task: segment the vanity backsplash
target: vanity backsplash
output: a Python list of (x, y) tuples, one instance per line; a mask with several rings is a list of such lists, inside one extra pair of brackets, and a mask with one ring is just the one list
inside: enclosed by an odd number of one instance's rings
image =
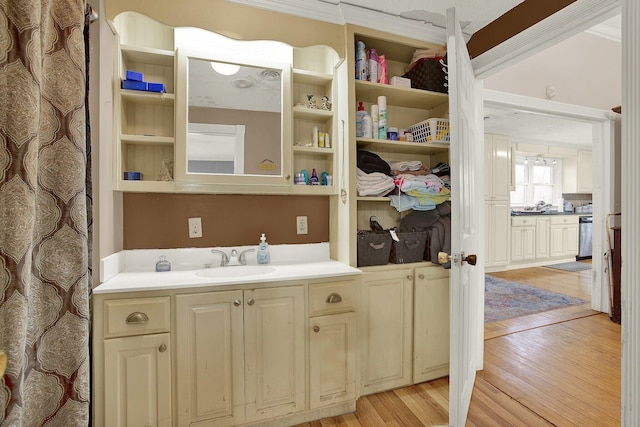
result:
[[(292, 244), (329, 242), (329, 196), (228, 195), (143, 193), (123, 193), (123, 249), (154, 249), (254, 245), (258, 244), (261, 233), (265, 233), (270, 244)], [(202, 238), (189, 238), (188, 219), (200, 217), (202, 224)], [(308, 223), (308, 234), (297, 235), (296, 230), (296, 216), (306, 216)]]

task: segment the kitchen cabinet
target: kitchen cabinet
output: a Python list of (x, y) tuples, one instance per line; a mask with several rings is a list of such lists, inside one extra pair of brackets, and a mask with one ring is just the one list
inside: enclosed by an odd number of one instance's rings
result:
[(370, 394), (436, 378), (447, 375), (449, 366), (449, 279), (448, 272), (439, 266), (414, 264), (400, 269), (389, 267), (366, 267), (363, 281), (359, 327), (361, 338), (360, 356), (361, 372), (360, 394)]
[(577, 187), (578, 193), (592, 193), (593, 189), (593, 182), (592, 159), (592, 151), (588, 150), (578, 150), (577, 173)]
[(540, 216), (536, 218), (536, 259), (544, 259), (549, 258), (550, 254), (549, 252), (550, 248), (550, 217), (546, 216)]
[(577, 150), (576, 154), (569, 157), (563, 158), (563, 177), (562, 181), (563, 185), (562, 190), (563, 193), (592, 193), (593, 190), (592, 151), (588, 150)]
[(576, 215), (565, 215), (551, 218), (550, 231), (550, 257), (559, 257), (563, 256), (567, 257), (576, 256), (578, 252), (579, 227), (578, 223), (579, 217)]
[[(116, 69), (114, 75), (114, 118), (115, 126), (114, 163), (114, 189), (124, 191), (161, 192), (174, 191), (174, 181), (161, 179), (163, 168), (173, 166), (175, 141), (174, 102), (175, 74), (174, 70), (175, 56), (173, 33), (171, 29), (142, 15), (123, 14), (116, 19), (115, 25), (118, 30), (118, 36), (116, 42)], [(146, 82), (155, 82), (165, 84), (165, 93), (141, 91), (121, 88), (121, 80), (125, 79), (127, 70), (143, 73), (143, 77)], [(141, 180), (124, 180), (124, 172), (141, 172)], [(143, 31), (135, 31), (136, 27), (146, 29)]]
[(309, 405), (311, 409), (321, 408), (328, 405), (355, 400), (356, 392), (356, 356), (357, 352), (355, 311), (356, 303), (356, 283), (352, 280), (313, 283), (309, 285), (309, 380), (310, 400)]
[(534, 260), (536, 256), (536, 217), (517, 217), (511, 219), (511, 261), (523, 261)]
[(511, 242), (510, 233), (511, 216), (510, 201), (507, 199), (500, 201), (494, 200), (485, 202), (485, 267), (488, 268), (505, 266), (509, 263)]
[(190, 425), (205, 421), (210, 425), (228, 425), (253, 422), (295, 412), (305, 408), (305, 342), (304, 287), (300, 285), (225, 292), (215, 292), (177, 296), (177, 385), (179, 425)]
[(485, 252), (485, 267), (495, 271), (509, 263), (511, 241), (510, 226), (510, 194), (513, 171), (512, 156), (512, 146), (507, 136), (494, 134), (485, 134)]
[(435, 141), (422, 143), (360, 137), (356, 136), (355, 120), (357, 103), (362, 102), (365, 110), (370, 113), (372, 105), (377, 105), (379, 95), (386, 97), (387, 111), (387, 126), (405, 129), (431, 118), (448, 118), (448, 94), (417, 89), (401, 87), (355, 79), (355, 46), (358, 41), (364, 42), (367, 49), (376, 49), (379, 55), (384, 54), (387, 60), (389, 77), (402, 75), (406, 66), (410, 63), (415, 49), (437, 47), (436, 44), (429, 43), (352, 25), (347, 25), (347, 37), (348, 43), (347, 56), (350, 94), (348, 120), (349, 138), (349, 158), (352, 163), (345, 165), (349, 174), (350, 187), (348, 192), (351, 196), (348, 217), (357, 219), (349, 223), (349, 233), (350, 263), (356, 266), (357, 252), (357, 230), (369, 229), (369, 218), (374, 215), (385, 228), (391, 228), (397, 226), (404, 213), (400, 213), (390, 205), (390, 197), (359, 196), (356, 189), (357, 150), (365, 150), (375, 153), (388, 162), (403, 161), (420, 161), (426, 168), (433, 167), (440, 162), (448, 163), (449, 144), (445, 137)]
[(101, 327), (101, 334), (95, 334), (96, 339), (101, 340), (96, 357), (103, 362), (99, 375), (104, 385), (104, 405), (99, 399), (96, 403), (97, 420), (104, 420), (104, 425), (115, 426), (146, 425), (172, 426), (171, 346), (170, 335), (170, 298), (160, 298), (126, 298), (110, 300), (96, 306), (97, 315), (104, 313), (104, 322), (97, 322)]
[(485, 134), (485, 200), (509, 200), (510, 196), (510, 186), (512, 171), (512, 163), (511, 146), (508, 136), (493, 134)]

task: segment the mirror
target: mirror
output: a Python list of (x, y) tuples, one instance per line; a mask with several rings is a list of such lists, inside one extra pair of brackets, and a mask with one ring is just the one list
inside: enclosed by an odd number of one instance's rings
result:
[(291, 153), (291, 82), (290, 78), (293, 59), (293, 47), (280, 42), (268, 41), (238, 41), (198, 28), (176, 28), (175, 43), (177, 48), (176, 133), (176, 183), (229, 184), (264, 184), (289, 185)]
[(208, 174), (235, 174), (278, 175), (282, 174), (281, 151), (282, 129), (281, 130), (282, 93), (281, 70), (189, 58), (188, 63), (188, 96), (187, 173)]

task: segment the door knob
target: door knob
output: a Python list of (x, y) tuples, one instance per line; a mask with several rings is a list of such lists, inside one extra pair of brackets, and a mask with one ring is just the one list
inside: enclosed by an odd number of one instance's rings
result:
[(438, 262), (439, 264), (443, 264), (446, 263), (452, 259), (451, 255), (450, 255), (445, 252), (439, 252), (438, 255)]
[[(465, 256), (464, 253), (461, 253), (461, 264), (464, 264), (466, 262), (470, 265), (476, 266), (477, 261), (477, 255), (472, 254)], [(443, 264), (452, 260), (452, 256), (444, 252), (438, 252), (438, 263)], [(454, 264), (457, 264), (457, 257), (453, 257)]]

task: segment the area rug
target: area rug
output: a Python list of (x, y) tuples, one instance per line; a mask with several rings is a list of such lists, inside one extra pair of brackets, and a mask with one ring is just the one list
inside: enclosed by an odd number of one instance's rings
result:
[(588, 270), (592, 268), (592, 264), (581, 262), (565, 262), (567, 263), (562, 263), (544, 266), (544, 267), (573, 272), (577, 271)]
[(485, 274), (485, 323), (509, 319), (575, 305), (588, 303), (588, 301), (565, 295), (498, 278)]

